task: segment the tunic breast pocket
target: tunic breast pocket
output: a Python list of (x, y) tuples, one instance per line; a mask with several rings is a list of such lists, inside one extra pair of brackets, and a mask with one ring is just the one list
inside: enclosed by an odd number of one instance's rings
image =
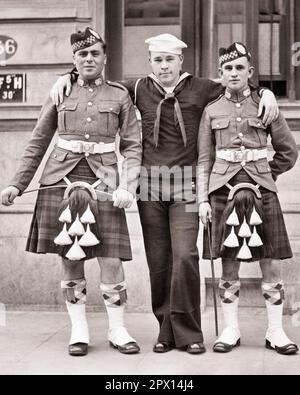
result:
[(114, 137), (118, 131), (119, 127), (119, 123), (120, 105), (115, 103), (111, 104), (106, 104), (102, 103), (98, 105), (99, 122), (99, 126), (100, 134), (103, 135)]
[(58, 114), (58, 132), (69, 133), (76, 132), (76, 124), (77, 124), (76, 120), (76, 116), (77, 102), (65, 102), (67, 103), (63, 103), (57, 108)]
[(228, 129), (229, 129), (230, 120), (227, 118), (218, 118), (220, 119), (216, 119), (212, 120), (211, 126), (214, 132), (216, 141), (216, 145), (217, 149), (219, 149), (223, 147), (227, 147), (230, 141), (230, 134)]
[(248, 122), (249, 127), (248, 128), (247, 132), (253, 139), (254, 144), (253, 147), (265, 147), (267, 144), (268, 133), (267, 132), (267, 128), (262, 122), (262, 121), (256, 118), (257, 119), (249, 119)]

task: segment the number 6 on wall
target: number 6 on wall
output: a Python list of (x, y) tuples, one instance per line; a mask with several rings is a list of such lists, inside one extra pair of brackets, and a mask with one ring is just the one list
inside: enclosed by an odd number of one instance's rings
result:
[(18, 46), (16, 41), (10, 37), (6, 36), (0, 36), (0, 60), (6, 60), (10, 58), (16, 53), (17, 49)]
[(17, 49), (17, 47), (16, 42), (12, 39), (8, 39), (5, 44), (5, 51), (7, 55), (13, 56), (15, 53)]

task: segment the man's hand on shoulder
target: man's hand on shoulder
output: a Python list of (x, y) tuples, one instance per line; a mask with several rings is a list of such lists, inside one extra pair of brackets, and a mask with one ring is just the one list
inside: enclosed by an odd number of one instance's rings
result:
[(279, 114), (279, 107), (275, 96), (271, 90), (265, 89), (263, 92), (262, 97), (260, 101), (258, 113), (258, 117), (261, 117), (264, 111), (263, 121), (263, 124), (266, 126), (270, 125), (273, 122), (278, 118)]
[(53, 103), (57, 106), (63, 102), (64, 100), (64, 96), (69, 96), (71, 92), (72, 89), (71, 76), (70, 74), (66, 74), (60, 77), (59, 77), (55, 84), (53, 86), (50, 92), (50, 97)]

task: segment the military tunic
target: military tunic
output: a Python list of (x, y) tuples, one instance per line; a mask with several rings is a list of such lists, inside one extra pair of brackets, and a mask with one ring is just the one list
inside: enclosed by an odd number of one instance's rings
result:
[[(141, 161), (141, 141), (139, 129), (133, 105), (126, 89), (120, 85), (107, 82), (100, 79), (88, 83), (79, 79), (74, 86), (70, 96), (58, 107), (54, 106), (49, 98), (43, 108), (30, 140), (21, 159), (19, 168), (10, 184), (20, 189), (21, 193), (27, 188), (44, 156), (57, 129), (59, 137), (69, 141), (79, 141), (93, 143), (114, 143), (119, 130), (120, 136), (120, 152), (124, 158), (122, 174), (119, 178), (116, 152), (110, 152), (101, 154), (75, 153), (55, 145), (45, 165), (40, 181), (43, 186), (54, 186), (64, 184), (63, 178), (67, 176), (71, 182), (78, 181), (84, 181), (92, 184), (98, 179), (102, 180), (100, 189), (112, 192), (118, 187), (130, 191), (134, 196), (137, 187)], [(98, 202), (99, 216), (97, 220), (98, 232), (101, 236), (100, 245), (85, 250), (88, 259), (95, 257), (110, 257), (128, 260), (132, 258), (128, 232), (124, 210), (114, 207), (112, 202)], [(58, 209), (63, 197), (64, 189), (50, 189), (39, 192), (26, 250), (35, 253), (58, 253), (63, 256), (62, 249), (54, 244), (54, 240), (58, 233)]]
[[(213, 258), (234, 258), (239, 248), (226, 248), (222, 250), (222, 224), (226, 221), (223, 217), (229, 191), (227, 183), (233, 186), (245, 182), (260, 185), (264, 212), (264, 224), (259, 231), (268, 242), (269, 248), (251, 248), (253, 260), (266, 258), (281, 259), (290, 258), (292, 254), (277, 193), (277, 188), (275, 182), (278, 176), (292, 168), (297, 160), (297, 147), (286, 121), (281, 113), (278, 119), (267, 128), (257, 116), (259, 101), (255, 94), (251, 94), (249, 89), (237, 94), (227, 89), (225, 94), (213, 103), (207, 106), (203, 115), (199, 130), (198, 185), (198, 198), (200, 203), (210, 201), (212, 208), (212, 230)], [(251, 161), (228, 161), (215, 156), (217, 151), (231, 151), (242, 152), (248, 150), (258, 150), (258, 152), (267, 148), (269, 135), (275, 154), (269, 162), (267, 157)], [(204, 241), (204, 251), (203, 255), (206, 260), (210, 257), (206, 233)]]

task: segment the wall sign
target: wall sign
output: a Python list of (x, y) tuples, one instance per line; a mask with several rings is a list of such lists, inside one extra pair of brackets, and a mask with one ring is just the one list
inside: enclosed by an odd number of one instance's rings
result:
[(0, 35), (0, 62), (3, 63), (10, 58), (16, 53), (18, 47), (17, 43), (13, 38), (6, 36)]
[(0, 103), (21, 103), (26, 101), (26, 74), (0, 74)]

